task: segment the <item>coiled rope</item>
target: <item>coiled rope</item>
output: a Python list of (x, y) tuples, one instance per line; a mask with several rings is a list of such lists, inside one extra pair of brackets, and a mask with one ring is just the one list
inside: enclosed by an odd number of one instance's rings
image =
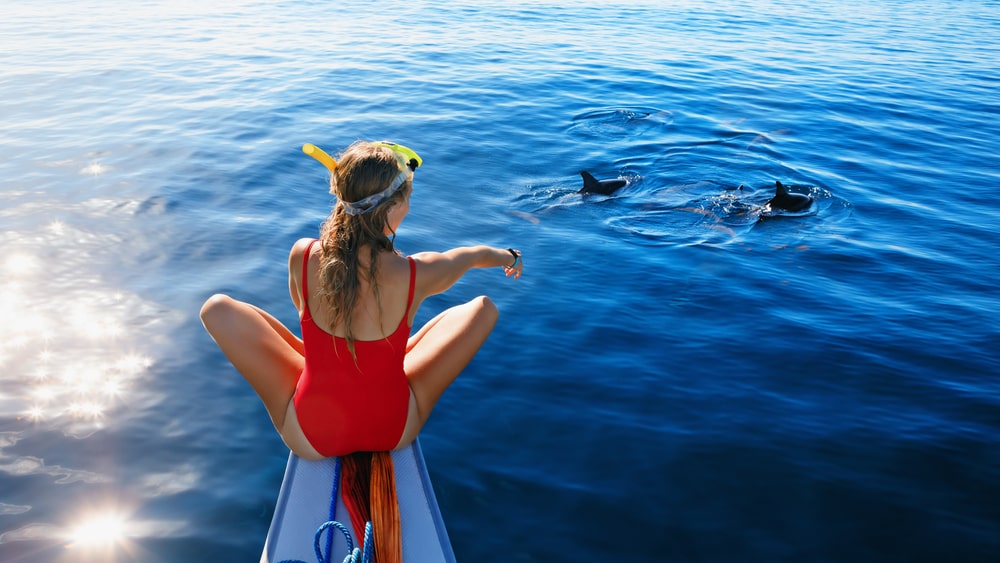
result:
[[(340, 457), (335, 460), (334, 474), (328, 520), (320, 525), (314, 534), (314, 549), (317, 563), (332, 563), (333, 535), (333, 529), (339, 530), (345, 537), (347, 546), (348, 555), (343, 559), (343, 563), (372, 563), (374, 554), (373, 527), (371, 520), (366, 523), (362, 548), (355, 547), (353, 539), (348, 529), (343, 524), (336, 520), (336, 510), (338, 490), (340, 479)], [(324, 554), (320, 544), (324, 533), (329, 530), (326, 536), (326, 553)], [(276, 563), (309, 563), (302, 560), (281, 560)]]

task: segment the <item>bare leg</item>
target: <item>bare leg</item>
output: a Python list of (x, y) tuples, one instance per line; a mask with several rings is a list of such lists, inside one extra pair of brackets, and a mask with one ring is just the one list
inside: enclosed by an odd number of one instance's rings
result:
[(203, 305), (200, 315), (206, 329), (238, 371), (244, 376), (261, 398), (275, 427), (280, 433), (283, 429), (288, 406), (304, 364), (301, 341), (276, 319), (259, 308), (223, 295), (214, 295)]
[(430, 321), (410, 338), (404, 366), (411, 388), (410, 410), (403, 436), (398, 447), (403, 447), (414, 440), (442, 394), (472, 360), (493, 329), (498, 317), (497, 307), (488, 297), (480, 296), (467, 303), (448, 309)]

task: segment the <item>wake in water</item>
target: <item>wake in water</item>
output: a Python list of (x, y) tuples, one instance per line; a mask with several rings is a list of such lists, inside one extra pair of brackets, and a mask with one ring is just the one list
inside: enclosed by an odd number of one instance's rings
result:
[(614, 108), (605, 108), (589, 111), (574, 117), (568, 132), (571, 136), (577, 136), (584, 138), (606, 139), (611, 138), (633, 138), (639, 136), (667, 131), (673, 122), (673, 115), (670, 111), (649, 107), (616, 107)]
[(769, 203), (774, 195), (774, 186), (749, 187), (742, 185), (733, 188), (714, 181), (705, 181), (661, 187), (649, 188), (645, 179), (634, 175), (625, 175), (626, 185), (612, 195), (581, 194), (567, 182), (547, 182), (533, 187), (533, 191), (518, 198), (513, 214), (533, 223), (538, 223), (560, 210), (580, 206), (594, 208), (587, 215), (614, 231), (628, 235), (640, 244), (678, 246), (705, 245), (725, 245), (739, 240), (757, 225), (770, 220), (820, 218), (822, 223), (835, 222), (846, 216), (851, 206), (848, 202), (836, 197), (828, 190), (819, 186), (796, 184), (787, 186), (789, 192), (809, 196), (813, 201), (806, 208), (794, 211), (779, 208)]
[[(594, 167), (592, 177), (583, 172), (583, 179), (541, 178), (527, 187), (526, 193), (515, 200), (512, 214), (535, 224), (580, 205), (585, 213), (575, 213), (574, 223), (583, 215), (640, 244), (679, 246), (704, 245), (725, 245), (742, 240), (756, 226), (776, 218), (801, 219), (794, 232), (822, 227), (847, 215), (851, 205), (820, 185), (755, 180), (741, 183), (730, 176), (734, 170), (760, 170), (758, 174), (778, 178), (797, 175), (783, 162), (788, 158), (772, 146), (777, 136), (791, 134), (789, 129), (761, 132), (735, 127), (743, 121), (727, 122), (650, 107), (608, 107), (584, 112), (574, 117), (565, 132), (581, 148), (598, 141), (602, 151), (623, 155), (615, 163), (616, 171)], [(703, 177), (707, 175), (718, 179), (684, 182), (683, 176)]]
[(791, 187), (795, 193), (808, 194), (812, 199), (812, 204), (802, 210), (792, 211), (778, 208), (769, 202), (774, 193), (770, 188), (725, 187), (713, 182), (705, 181), (692, 184), (668, 187), (652, 193), (650, 200), (623, 207), (619, 213), (605, 219), (604, 224), (612, 229), (635, 237), (640, 243), (679, 246), (702, 245), (726, 245), (739, 240), (761, 222), (778, 218), (806, 218), (828, 213), (833, 209), (846, 209), (828, 190), (815, 186), (796, 185)]

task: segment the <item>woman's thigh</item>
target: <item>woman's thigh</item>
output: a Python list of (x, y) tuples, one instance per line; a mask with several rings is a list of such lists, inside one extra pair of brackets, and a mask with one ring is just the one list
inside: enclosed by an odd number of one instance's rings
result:
[(447, 388), (472, 360), (495, 326), (498, 315), (496, 307), (488, 297), (481, 296), (467, 303), (449, 309), (431, 321), (412, 338), (405, 360), (404, 366), (415, 400), (415, 405), (419, 412), (420, 425), (425, 423), (436, 402)]
[(207, 330), (233, 365), (245, 378), (259, 395), (276, 428), (280, 430), (283, 426), (288, 403), (293, 393), (304, 364), (304, 358), (289, 338), (290, 332), (271, 316), (259, 308), (223, 295), (215, 295), (206, 302), (201, 311), (201, 318)]

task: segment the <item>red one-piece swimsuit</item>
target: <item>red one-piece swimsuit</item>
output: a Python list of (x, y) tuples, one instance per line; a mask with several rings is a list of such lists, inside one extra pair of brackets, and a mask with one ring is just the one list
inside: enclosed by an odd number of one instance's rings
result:
[(302, 338), (305, 349), (305, 366), (299, 378), (293, 400), (300, 426), (311, 445), (323, 456), (340, 456), (359, 451), (391, 451), (401, 439), (407, 418), (410, 390), (403, 365), (410, 328), (408, 320), (414, 294), (416, 263), (409, 257), (410, 276), (406, 311), (395, 331), (386, 338), (372, 341), (355, 341), (356, 360), (349, 351), (346, 339), (334, 336), (316, 325), (309, 312), (307, 274), (308, 261), (314, 240), (308, 245), (303, 258), (302, 288), (303, 308), (301, 319)]

